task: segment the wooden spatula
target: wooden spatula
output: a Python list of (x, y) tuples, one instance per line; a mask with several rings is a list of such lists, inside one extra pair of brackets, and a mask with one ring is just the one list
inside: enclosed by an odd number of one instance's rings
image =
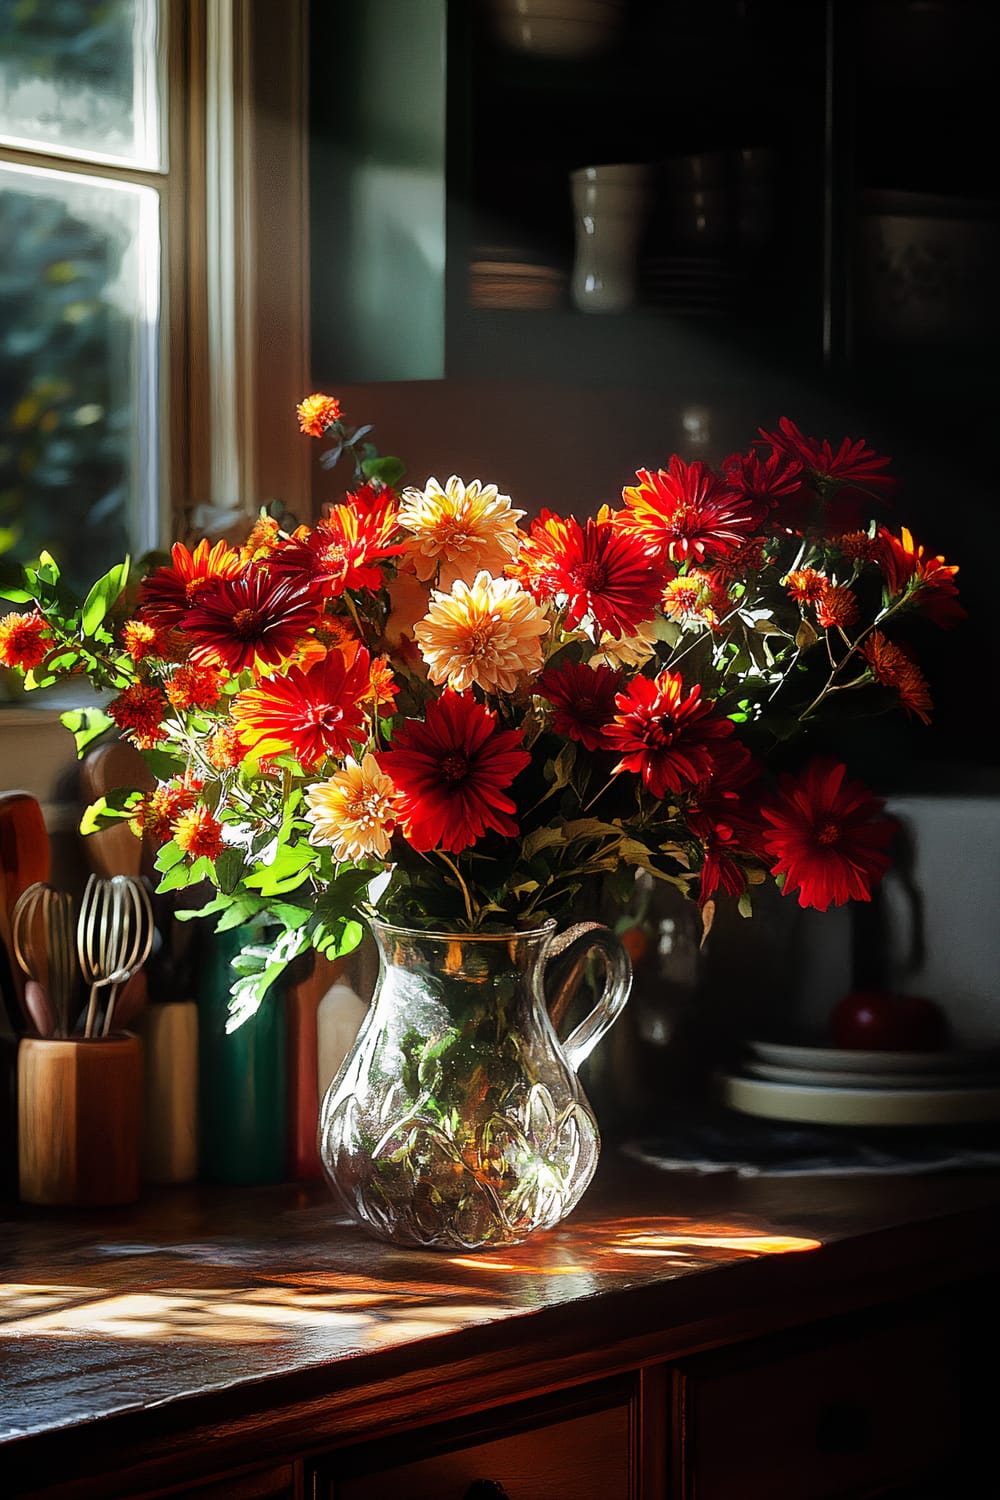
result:
[[(98, 745), (84, 756), (80, 769), (80, 787), (84, 802), (88, 805), (120, 788), (136, 788), (148, 793), (155, 788), (156, 782), (141, 753), (128, 742), (115, 740)], [(104, 878), (120, 875), (139, 876), (143, 871), (144, 844), (132, 831), (125, 819), (85, 836), (83, 840), (84, 851), (96, 872)]]

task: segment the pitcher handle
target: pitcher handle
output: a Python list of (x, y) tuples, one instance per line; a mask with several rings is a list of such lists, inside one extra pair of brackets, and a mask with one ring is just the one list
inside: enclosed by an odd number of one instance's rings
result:
[(632, 967), (628, 954), (618, 938), (609, 927), (594, 922), (582, 922), (553, 937), (546, 951), (545, 964), (555, 957), (568, 954), (577, 961), (569, 967), (567, 980), (549, 1007), (550, 1021), (556, 1030), (568, 1006), (583, 959), (594, 950), (601, 952), (606, 964), (604, 987), (593, 1008), (560, 1045), (570, 1067), (575, 1073), (623, 1010), (631, 989)]

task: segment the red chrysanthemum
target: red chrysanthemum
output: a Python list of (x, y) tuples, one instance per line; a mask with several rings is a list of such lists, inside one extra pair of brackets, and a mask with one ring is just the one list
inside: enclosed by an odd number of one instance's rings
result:
[(181, 814), (173, 825), (173, 837), (178, 846), (192, 859), (204, 857), (215, 860), (226, 848), (222, 826), (208, 806), (200, 804)]
[(567, 629), (575, 629), (589, 616), (599, 632), (618, 637), (634, 634), (639, 625), (653, 618), (664, 581), (664, 571), (653, 556), (649, 544), (620, 530), (604, 507), (597, 518), (588, 518), (583, 526), (574, 518), (563, 519), (545, 509), (532, 525), (529, 538), (522, 544), (517, 561), (506, 569), (541, 604), (554, 596), (565, 604)]
[[(761, 440), (771, 445), (774, 452), (799, 462), (807, 473), (820, 501), (820, 515), (814, 518), (826, 536), (832, 536), (860, 528), (868, 517), (872, 500), (882, 500), (895, 489), (895, 479), (884, 472), (892, 459), (878, 454), (863, 441), (845, 437), (836, 451), (829, 441), (806, 436), (787, 417), (782, 417), (776, 432), (759, 429)], [(789, 507), (779, 513), (791, 530), (802, 531), (806, 525), (806, 514), (792, 497)]]
[(301, 433), (321, 439), (327, 427), (334, 425), (340, 419), (341, 409), (339, 399), (320, 393), (316, 393), (307, 397), (297, 405), (296, 409)]
[(398, 731), (392, 749), (377, 757), (381, 768), (397, 788), (397, 803), (405, 836), (414, 848), (423, 852), (437, 848), (460, 853), (489, 830), (509, 839), (518, 835), (514, 803), (506, 793), (519, 772), (530, 762), (530, 755), (521, 748), (518, 731), (498, 729), (496, 716), (469, 696), (448, 690), (428, 704), (425, 722), (409, 721)]
[(735, 731), (731, 720), (714, 715), (712, 704), (702, 700), (700, 684), (685, 692), (681, 675), (664, 670), (653, 680), (643, 677), (634, 678), (616, 700), (619, 712), (607, 731), (608, 743), (622, 755), (613, 772), (630, 771), (640, 775), (646, 788), (658, 799), (694, 786), (712, 774), (718, 742), (726, 739)]
[(244, 744), (260, 757), (289, 753), (307, 770), (330, 755), (344, 755), (364, 736), (365, 724), (364, 701), (369, 694), (370, 668), (368, 651), (361, 649), (349, 664), (339, 652), (332, 652), (306, 672), (293, 666), (285, 676), (267, 678), (255, 687), (236, 694), (230, 713)]
[(53, 645), (53, 639), (48, 623), (37, 609), (23, 613), (15, 612), (0, 618), (0, 665), (26, 672), (33, 669), (39, 665)]
[(878, 454), (863, 441), (845, 437), (836, 451), (828, 440), (820, 440), (806, 436), (788, 417), (781, 417), (776, 433), (758, 429), (762, 440), (770, 445), (774, 451), (801, 464), (821, 487), (832, 484), (857, 488), (874, 498), (894, 491), (896, 480), (884, 472), (891, 462), (889, 457)]
[(801, 776), (783, 775), (777, 800), (762, 805), (762, 815), (771, 826), (764, 834), (764, 847), (773, 861), (772, 874), (783, 877), (785, 894), (799, 890), (798, 905), (824, 911), (852, 900), (866, 901), (890, 864), (888, 849), (896, 828), (892, 820), (883, 816), (883, 803), (860, 782), (846, 780), (846, 766), (828, 756), (815, 759)]
[(699, 902), (703, 905), (720, 887), (731, 897), (738, 898), (746, 888), (748, 867), (758, 867), (762, 844), (757, 798), (747, 793), (760, 774), (760, 767), (743, 744), (734, 737), (719, 744), (714, 753), (715, 762), (711, 776), (700, 782), (687, 799), (686, 820), (690, 831), (703, 847), (703, 863), (700, 882)]
[(162, 723), (168, 709), (167, 700), (156, 687), (140, 683), (136, 683), (127, 688), (107, 706), (107, 712), (123, 732), (141, 749), (151, 748), (167, 737)]
[(190, 658), (196, 662), (214, 661), (223, 665), (234, 675), (248, 667), (258, 671), (280, 664), (293, 655), (298, 641), (317, 621), (322, 605), (314, 583), (274, 577), (268, 569), (254, 567), (237, 577), (218, 579), (199, 596), (184, 618), (183, 627), (194, 643)]
[(928, 555), (922, 545), (916, 544), (909, 530), (903, 526), (899, 538), (881, 526), (875, 538), (874, 555), (884, 575), (889, 598), (894, 600), (910, 590), (910, 601), (929, 619), (943, 628), (950, 628), (966, 618), (966, 612), (958, 600), (958, 590), (955, 581), (959, 566), (946, 564), (943, 557)]
[(619, 526), (629, 533), (641, 536), (675, 564), (724, 558), (746, 542), (756, 528), (754, 504), (749, 497), (698, 460), (689, 464), (674, 455), (667, 470), (637, 470), (639, 485), (624, 488), (623, 497), (627, 510), (617, 516)]
[(243, 565), (239, 552), (220, 540), (213, 546), (203, 538), (192, 552), (182, 542), (175, 543), (171, 550), (171, 564), (158, 569), (141, 582), (138, 599), (142, 619), (161, 629), (171, 629), (179, 626), (184, 615), (202, 592), (220, 578), (233, 578), (239, 574)]
[(605, 665), (594, 667), (576, 663), (566, 663), (547, 670), (537, 680), (533, 689), (554, 706), (553, 727), (555, 731), (577, 741), (590, 751), (607, 749), (606, 729), (614, 718), (616, 696), (622, 685), (622, 674)]
[(800, 462), (784, 453), (775, 451), (763, 458), (756, 451), (743, 455), (732, 455), (723, 461), (722, 471), (733, 488), (745, 495), (750, 502), (758, 524), (774, 511), (780, 519), (784, 507), (796, 501), (802, 490), (803, 470)]

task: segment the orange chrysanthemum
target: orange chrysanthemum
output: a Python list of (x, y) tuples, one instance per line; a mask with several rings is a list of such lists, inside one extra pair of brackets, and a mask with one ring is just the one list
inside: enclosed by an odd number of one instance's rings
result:
[(182, 778), (162, 784), (141, 799), (130, 820), (130, 826), (135, 834), (156, 844), (162, 844), (172, 837), (172, 825), (180, 815), (194, 807), (203, 787), (203, 779), (188, 775)]
[(201, 539), (192, 553), (182, 542), (175, 543), (171, 550), (171, 565), (159, 568), (141, 583), (139, 593), (139, 606), (142, 619), (161, 629), (171, 629), (179, 627), (185, 614), (201, 593), (219, 579), (234, 578), (241, 572), (243, 565), (240, 553), (220, 540), (213, 547), (207, 539)]
[(172, 706), (181, 711), (193, 708), (208, 708), (217, 703), (221, 695), (225, 677), (216, 664), (191, 662), (177, 667), (164, 684), (164, 691)]
[(163, 655), (163, 632), (148, 621), (135, 619), (127, 621), (122, 628), (122, 643), (129, 656), (137, 663), (152, 656), (158, 657)]
[(261, 757), (289, 753), (307, 770), (328, 756), (345, 754), (365, 733), (364, 703), (369, 691), (369, 654), (362, 648), (349, 665), (338, 652), (332, 652), (307, 672), (293, 666), (285, 676), (267, 678), (256, 687), (237, 694), (230, 712), (244, 743)]
[(225, 723), (211, 735), (205, 746), (206, 754), (212, 766), (221, 771), (239, 766), (246, 756), (248, 747), (241, 740), (237, 726), (231, 723)]
[(315, 393), (305, 398), (296, 408), (300, 431), (306, 435), (321, 438), (327, 428), (335, 424), (341, 416), (341, 406), (338, 399), (321, 393)]
[(886, 638), (882, 632), (876, 630), (871, 633), (861, 649), (875, 679), (882, 684), (896, 690), (902, 707), (909, 714), (929, 725), (933, 705), (928, 685), (919, 668), (904, 650)]
[(811, 568), (790, 571), (785, 580), (785, 586), (790, 597), (799, 604), (814, 604), (821, 599), (830, 585), (829, 580), (825, 575)]
[(730, 602), (728, 595), (709, 574), (695, 570), (669, 582), (664, 591), (661, 603), (663, 611), (666, 616), (687, 624), (702, 623), (716, 629), (729, 612)]
[(453, 474), (443, 488), (435, 478), (430, 478), (423, 490), (412, 487), (403, 490), (398, 518), (400, 526), (411, 534), (405, 548), (419, 579), (426, 581), (436, 577), (439, 587), (448, 590), (457, 579), (469, 584), (482, 570), (498, 576), (516, 554), (521, 537), (517, 524), (525, 513), (512, 508), (510, 497), (499, 493), (497, 485), (484, 485), (477, 479), (467, 484)]
[(168, 708), (167, 700), (156, 687), (136, 682), (126, 689), (108, 705), (107, 712), (123, 732), (141, 749), (151, 748), (166, 738), (166, 731), (162, 724)]
[(958, 566), (946, 564), (942, 556), (930, 556), (922, 545), (916, 544), (909, 530), (902, 526), (899, 538), (883, 527), (879, 527), (875, 543), (875, 555), (884, 575), (889, 599), (895, 599), (909, 592), (911, 603), (919, 607), (922, 613), (939, 626), (949, 629), (967, 616), (959, 601), (955, 578)]
[(11, 613), (0, 619), (0, 665), (27, 672), (40, 664), (53, 644), (53, 638), (47, 620), (36, 610), (23, 613)]
[(541, 639), (551, 628), (542, 610), (514, 579), (495, 579), (483, 570), (469, 587), (459, 579), (448, 594), (434, 590), (428, 615), (413, 628), (432, 681), (462, 691), (475, 684), (488, 693), (514, 693), (525, 674), (537, 672), (542, 664)]
[(830, 584), (816, 602), (816, 616), (819, 626), (824, 629), (837, 628), (845, 630), (855, 623), (859, 615), (859, 607), (857, 598), (852, 589), (845, 585)]
[(271, 558), (283, 539), (283, 535), (278, 519), (264, 514), (257, 520), (240, 548), (240, 555), (244, 565), (253, 562), (266, 562)]
[(215, 860), (226, 847), (221, 823), (206, 805), (200, 804), (179, 815), (173, 827), (173, 838), (182, 851), (193, 859), (204, 857)]
[(845, 558), (866, 562), (876, 559), (877, 551), (875, 539), (866, 531), (860, 530), (845, 533), (836, 539), (836, 545)]
[(382, 655), (371, 660), (369, 680), (369, 691), (366, 697), (366, 705), (376, 714), (380, 711), (392, 711), (399, 688), (386, 655)]
[(312, 825), (308, 842), (320, 846), (330, 846), (335, 861), (354, 861), (374, 856), (383, 857), (388, 853), (396, 816), (393, 804), (394, 787), (390, 778), (382, 772), (375, 757), (369, 753), (359, 762), (347, 755), (342, 769), (329, 779), (307, 788), (305, 796), (309, 809), (307, 816)]

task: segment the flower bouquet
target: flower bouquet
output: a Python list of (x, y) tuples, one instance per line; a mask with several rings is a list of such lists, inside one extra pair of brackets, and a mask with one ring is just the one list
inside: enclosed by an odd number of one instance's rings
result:
[(267, 918), (272, 935), (240, 956), (230, 1023), (249, 1015), (289, 962), (310, 948), (336, 958), (361, 941), (366, 913), (411, 928), (482, 933), (534, 928), (565, 915), (596, 880), (629, 881), (641, 870), (697, 901), (707, 931), (719, 896), (749, 915), (753, 890), (767, 881), (815, 908), (866, 900), (887, 866), (893, 828), (879, 802), (834, 755), (813, 753), (824, 724), (845, 714), (896, 708), (926, 723), (932, 699), (905, 632), (917, 615), (945, 627), (961, 619), (954, 567), (878, 516), (893, 486), (888, 460), (851, 438), (835, 446), (805, 435), (787, 418), (715, 469), (674, 456), (663, 469), (639, 469), (617, 504), (580, 519), (544, 510), (530, 522), (495, 485), (455, 478), (404, 488), (400, 460), (378, 454), (368, 427), (348, 427), (336, 398), (313, 394), (297, 408), (302, 433), (331, 443), (326, 465), (353, 464), (352, 477), (315, 523), (289, 528), (264, 511), (241, 540), (179, 540), (167, 556), (117, 564), (78, 601), (46, 552), (5, 597), (15, 608), (0, 621), (0, 662), (21, 672), (29, 689), (80, 676), (103, 694), (103, 705), (65, 713), (81, 754), (99, 736), (116, 731), (141, 749), (158, 782), (152, 794), (126, 788), (86, 811), (84, 831), (124, 817), (155, 847), (160, 892), (191, 888), (188, 910), (222, 929)]

